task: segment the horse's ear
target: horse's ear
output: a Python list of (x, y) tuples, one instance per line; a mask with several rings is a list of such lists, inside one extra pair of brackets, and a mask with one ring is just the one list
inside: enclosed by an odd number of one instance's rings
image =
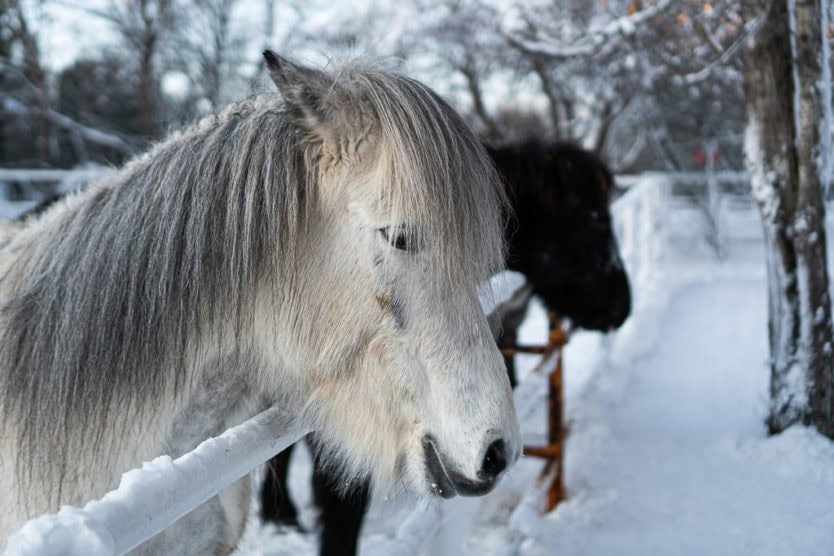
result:
[(315, 134), (320, 134), (338, 124), (338, 103), (341, 96), (332, 77), (322, 71), (297, 65), (269, 50), (265, 50), (263, 54), (269, 74), (285, 101), (287, 108), (298, 124)]

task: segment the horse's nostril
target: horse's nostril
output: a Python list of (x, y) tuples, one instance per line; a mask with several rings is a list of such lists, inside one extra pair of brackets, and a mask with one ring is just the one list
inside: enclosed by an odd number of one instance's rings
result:
[(491, 443), (487, 449), (484, 458), (480, 475), (485, 479), (494, 479), (503, 471), (507, 468), (507, 464), (506, 447), (504, 441), (499, 439)]

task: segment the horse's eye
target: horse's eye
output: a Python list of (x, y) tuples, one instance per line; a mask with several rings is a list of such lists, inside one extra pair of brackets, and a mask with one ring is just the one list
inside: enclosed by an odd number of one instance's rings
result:
[(416, 246), (414, 241), (412, 241), (407, 230), (400, 228), (392, 230), (389, 226), (384, 228), (380, 228), (379, 231), (385, 241), (398, 250), (411, 252), (416, 251)]

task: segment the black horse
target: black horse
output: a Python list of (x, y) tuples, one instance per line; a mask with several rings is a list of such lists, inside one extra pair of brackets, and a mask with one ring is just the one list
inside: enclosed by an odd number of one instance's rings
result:
[[(598, 331), (610, 331), (622, 325), (631, 310), (630, 287), (613, 231), (609, 205), (614, 189), (613, 175), (597, 155), (570, 144), (527, 142), (488, 149), (499, 171), (503, 175), (514, 214), (509, 220), (506, 235), (509, 247), (507, 267), (524, 275), (529, 286), (526, 291), (540, 298), (548, 310), (571, 322), (572, 327)], [(503, 312), (501, 335), (497, 340), (500, 347), (515, 344), (517, 331), (529, 301), (529, 294), (520, 308)], [(513, 357), (506, 359), (511, 383), (516, 384)]]
[[(515, 298), (516, 304), (502, 313), (500, 331), (497, 340), (499, 346), (515, 344), (518, 329), (532, 295), (539, 296), (548, 310), (570, 321), (574, 328), (603, 331), (619, 328), (629, 314), (631, 305), (629, 284), (613, 232), (609, 206), (614, 187), (613, 175), (596, 155), (570, 144), (528, 141), (523, 143), (488, 149), (499, 171), (504, 177), (513, 213), (508, 221), (506, 236), (509, 247), (507, 267), (526, 276), (528, 286)], [(321, 556), (348, 556), (356, 554), (359, 533), (370, 495), (369, 483), (361, 485), (344, 497), (332, 486), (317, 458), (313, 472), (314, 500), (321, 511), (320, 518), (322, 525), (320, 552)], [(296, 510), (287, 495), (287, 475), (291, 448), (269, 461), (261, 495), (261, 518), (282, 525), (298, 525)], [(507, 357), (507, 366), (512, 384), (516, 382), (512, 357)]]

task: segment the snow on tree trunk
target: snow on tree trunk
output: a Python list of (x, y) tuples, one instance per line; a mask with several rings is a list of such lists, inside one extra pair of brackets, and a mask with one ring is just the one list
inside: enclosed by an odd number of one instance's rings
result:
[(810, 381), (810, 403), (813, 423), (827, 436), (834, 437), (834, 355), (831, 344), (834, 340), (826, 256), (825, 217), (822, 176), (826, 171), (829, 150), (822, 147), (828, 142), (823, 138), (830, 132), (825, 128), (824, 103), (831, 97), (822, 90), (831, 86), (830, 80), (823, 83), (824, 65), (827, 60), (828, 42), (823, 33), (821, 21), (827, 7), (822, 0), (796, 0), (795, 8), (796, 36), (796, 73), (799, 91), (799, 127), (797, 141), (799, 180), (797, 196), (797, 214), (794, 220), (794, 232), (796, 244), (801, 317), (801, 347), (808, 352), (808, 370)]
[(771, 361), (769, 431), (776, 433), (797, 422), (812, 423), (824, 434), (834, 438), (834, 406), (831, 401), (834, 379), (834, 356), (832, 352), (832, 327), (825, 248), (824, 214), (821, 175), (826, 166), (825, 153), (821, 151), (823, 116), (824, 87), (820, 87), (826, 44), (822, 39), (820, 0), (746, 0), (743, 6), (745, 19), (751, 22), (762, 16), (761, 26), (746, 48), (744, 80), (748, 123), (745, 132), (745, 155), (751, 175), (751, 184), (761, 212), (766, 243)]

